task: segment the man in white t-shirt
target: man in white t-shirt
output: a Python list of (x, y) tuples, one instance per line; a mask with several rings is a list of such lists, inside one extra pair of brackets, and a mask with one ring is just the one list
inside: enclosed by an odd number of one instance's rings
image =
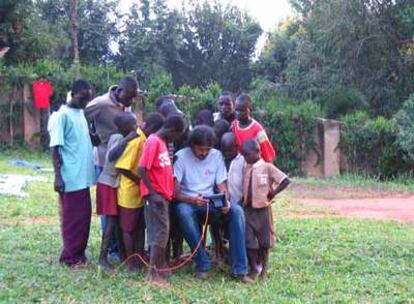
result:
[[(206, 213), (208, 201), (205, 197), (214, 194), (216, 189), (220, 192), (228, 194), (227, 185), (227, 173), (223, 157), (219, 151), (213, 148), (215, 141), (215, 135), (213, 129), (207, 126), (196, 126), (189, 135), (189, 147), (182, 149), (176, 153), (176, 161), (174, 165), (176, 210), (179, 224), (185, 239), (193, 251), (201, 239), (200, 220)], [(243, 283), (247, 283), (251, 281), (247, 276), (247, 257), (245, 245), (245, 222), (243, 209), (237, 204), (231, 204), (219, 209), (209, 207), (209, 217), (222, 220), (228, 226), (230, 251), (229, 253), (231, 270), (234, 278)], [(211, 267), (211, 260), (204, 247), (200, 246), (194, 258), (199, 279), (206, 279)]]

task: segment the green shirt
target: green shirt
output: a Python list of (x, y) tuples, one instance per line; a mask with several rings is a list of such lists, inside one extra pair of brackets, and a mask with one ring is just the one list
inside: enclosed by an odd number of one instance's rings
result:
[(87, 122), (84, 115), (83, 110), (71, 108), (63, 104), (60, 109), (56, 112), (53, 123), (49, 131), (50, 135), (50, 147), (54, 147), (59, 146), (59, 150), (62, 157), (63, 163), (61, 169), (62, 178), (65, 184), (65, 192), (70, 192), (84, 189), (89, 187), (95, 183), (95, 176), (93, 158), (92, 147)]

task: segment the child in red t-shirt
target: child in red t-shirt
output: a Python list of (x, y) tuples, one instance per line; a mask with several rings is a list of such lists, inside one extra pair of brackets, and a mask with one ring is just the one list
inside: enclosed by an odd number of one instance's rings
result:
[(173, 198), (174, 186), (173, 167), (169, 155), (167, 144), (181, 137), (187, 128), (187, 124), (183, 117), (179, 115), (173, 115), (166, 118), (162, 128), (156, 133), (149, 136), (144, 146), (141, 158), (139, 162), (139, 174), (141, 178), (141, 194), (145, 201), (144, 210), (147, 229), (148, 243), (150, 247), (150, 268), (146, 280), (154, 283), (163, 285), (167, 284), (165, 277), (159, 270), (166, 266), (166, 247), (169, 239), (170, 221), (170, 202)]
[(237, 97), (235, 107), (236, 114), (237, 120), (233, 121), (232, 126), (232, 130), (235, 135), (237, 141), (239, 152), (241, 152), (241, 148), (243, 144), (246, 140), (253, 139), (259, 144), (261, 152), (261, 158), (268, 162), (272, 162), (276, 157), (276, 152), (271, 143), (264, 129), (260, 123), (255, 120), (250, 116), (252, 109), (252, 102), (250, 96), (247, 94), (242, 94)]

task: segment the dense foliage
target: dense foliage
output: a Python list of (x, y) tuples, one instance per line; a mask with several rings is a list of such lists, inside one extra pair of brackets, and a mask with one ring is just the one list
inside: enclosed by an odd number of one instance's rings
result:
[[(399, 109), (402, 103), (414, 89), (414, 59), (413, 55), (414, 45), (413, 39), (414, 31), (414, 7), (411, 0), (384, 1), (352, 0), (347, 1), (337, 0), (291, 0), (292, 5), (296, 8), (299, 16), (295, 19), (289, 18), (272, 34), (256, 66), (256, 75), (275, 82), (292, 97), (302, 100), (310, 99), (319, 100), (329, 109), (329, 116), (338, 118), (349, 111), (350, 105), (361, 109), (368, 105), (368, 110), (371, 115), (384, 115), (389, 117)], [(339, 102), (346, 105), (329, 105)]]
[(79, 0), (78, 16), (79, 28), (78, 37), (80, 64), (72, 64), (70, 0), (5, 0), (0, 3), (0, 49), (6, 46), (10, 47), (0, 71), (3, 76), (1, 92), (9, 91), (23, 83), (42, 78), (50, 79), (54, 87), (53, 103), (62, 102), (72, 80), (77, 77), (86, 77), (93, 85), (97, 94), (103, 93), (124, 74), (133, 74), (138, 78), (141, 87), (148, 90), (147, 108), (151, 109), (156, 96), (174, 93), (181, 106), (191, 119), (200, 108), (215, 109), (216, 100), (221, 90), (229, 90), (234, 92), (249, 91), (253, 97), (255, 116), (262, 120), (279, 151), (278, 164), (286, 170), (300, 172), (303, 158), (313, 147), (311, 133), (317, 116), (342, 120), (342, 137), (341, 146), (348, 158), (348, 170), (360, 171), (385, 177), (412, 170), (414, 144), (412, 124), (414, 104), (413, 97), (408, 98), (414, 91), (414, 7), (411, 0), (388, 0), (380, 1), (358, 0), (290, 0), (296, 14), (282, 22), (268, 35), (268, 39), (259, 57), (254, 56), (256, 43), (262, 32), (258, 22), (247, 13), (232, 5), (223, 5), (218, 1), (189, 1), (179, 10), (168, 7), (166, 0), (145, 0), (134, 3), (127, 12), (120, 12), (119, 0)]

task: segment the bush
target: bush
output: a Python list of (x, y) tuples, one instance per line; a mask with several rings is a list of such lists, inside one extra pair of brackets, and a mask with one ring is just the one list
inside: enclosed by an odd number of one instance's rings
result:
[(413, 125), (414, 119), (414, 93), (409, 98), (403, 105), (401, 109), (394, 117), (395, 122), (397, 130), (397, 138), (398, 144), (401, 149), (407, 153), (411, 160), (414, 160), (414, 123)]
[(148, 109), (150, 111), (152, 111), (155, 102), (158, 97), (171, 94), (174, 90), (172, 80), (172, 78), (170, 74), (161, 74), (156, 77), (152, 79), (149, 83), (147, 90), (148, 90), (148, 99), (147, 97)]
[(171, 75), (167, 74), (161, 74), (151, 80), (148, 86), (147, 111), (152, 111), (157, 97), (165, 95), (176, 95), (175, 100), (179, 109), (185, 113), (190, 120), (194, 119), (197, 112), (202, 109), (207, 109), (215, 111), (216, 107), (216, 101), (221, 91), (220, 86), (216, 83), (209, 85), (206, 89), (194, 88), (188, 86), (184, 86), (174, 89)]
[(205, 89), (193, 88), (186, 86), (180, 87), (177, 92), (178, 96), (179, 95), (187, 97), (183, 99), (179, 106), (182, 111), (186, 113), (191, 120), (194, 121), (196, 113), (203, 109), (208, 109), (214, 112), (216, 109), (217, 98), (219, 97), (221, 91), (220, 84), (214, 83), (210, 85)]
[(278, 167), (287, 172), (294, 174), (303, 174), (302, 165), (310, 150), (313, 150), (319, 153), (316, 148), (312, 133), (317, 124), (317, 118), (323, 117), (323, 112), (321, 108), (317, 103), (310, 101), (301, 102), (296, 100), (291, 99), (281, 92), (276, 84), (266, 80), (257, 79), (252, 85), (251, 95), (253, 102), (254, 111), (253, 115), (261, 122), (278, 153), (276, 162)]
[(320, 97), (318, 101), (325, 110), (327, 118), (336, 119), (351, 112), (354, 112), (358, 110), (363, 110), (368, 108), (368, 104), (362, 94), (354, 89), (342, 86), (337, 86), (332, 89), (327, 91)]
[(53, 89), (53, 94), (51, 100), (52, 104), (65, 102), (67, 93), (71, 88), (72, 82), (76, 79), (83, 78), (89, 81), (94, 91), (94, 95), (100, 95), (105, 93), (112, 84), (117, 84), (124, 75), (121, 71), (119, 71), (114, 67), (109, 65), (101, 66), (73, 65), (69, 67), (65, 67), (62, 63), (56, 61), (46, 60), (41, 60), (34, 65), (24, 64), (19, 64), (15, 66), (2, 66), (1, 71), (7, 80), (5, 85), (21, 87), (26, 83), (30, 83), (35, 80), (40, 79), (45, 79), (51, 81)]
[(303, 103), (295, 105), (284, 105), (274, 102), (268, 103), (262, 121), (269, 137), (278, 151), (277, 165), (283, 170), (295, 174), (302, 174), (302, 164), (310, 150), (315, 150), (315, 145), (312, 134), (313, 130), (316, 125), (316, 118), (320, 117), (322, 113), (320, 106), (311, 101), (308, 101)]
[(347, 157), (348, 169), (352, 172), (378, 176), (380, 178), (386, 178), (393, 177), (400, 173), (410, 171), (410, 164), (405, 153), (400, 148), (397, 142), (397, 136), (395, 122), (380, 116), (371, 120), (367, 113), (359, 111), (343, 117), (341, 127), (341, 140), (340, 147)]
[(299, 102), (289, 98), (286, 94), (282, 93), (278, 85), (272, 82), (267, 80), (257, 79), (252, 83), (252, 89), (250, 94), (252, 98), (255, 108), (264, 109), (270, 106), (290, 104), (295, 104), (299, 103)]

